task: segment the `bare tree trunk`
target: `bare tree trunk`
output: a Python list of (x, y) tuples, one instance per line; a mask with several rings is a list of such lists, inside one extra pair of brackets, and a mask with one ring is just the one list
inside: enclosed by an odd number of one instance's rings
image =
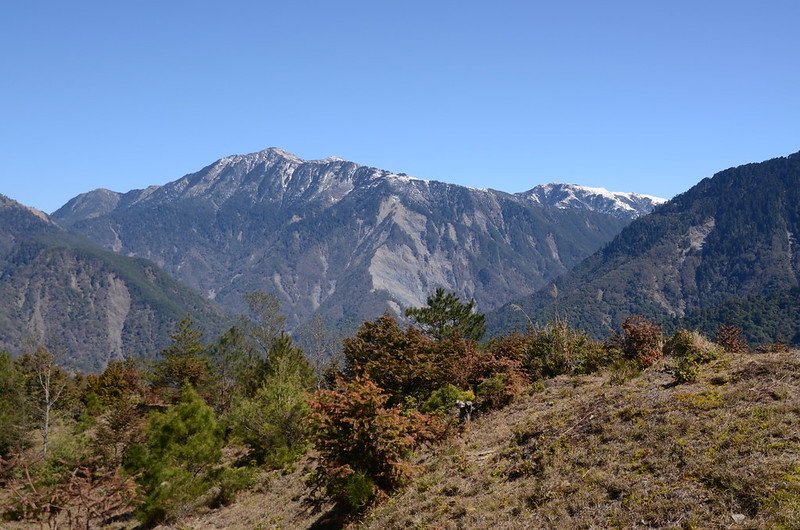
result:
[(59, 368), (55, 365), (52, 354), (41, 346), (35, 353), (35, 368), (37, 380), (42, 393), (39, 407), (42, 414), (42, 422), (43, 456), (46, 457), (49, 449), (49, 439), (51, 424), (51, 420), (53, 408), (61, 397), (67, 383), (65, 377), (58, 377)]
[(311, 364), (316, 375), (317, 383), (317, 389), (321, 389), (325, 384), (325, 377), (328, 369), (336, 366), (341, 361), (337, 357), (338, 349), (336, 345), (337, 341), (335, 337), (331, 334), (325, 322), (319, 313), (315, 313), (312, 319), (307, 323), (302, 332), (302, 337), (307, 349), (305, 353)]

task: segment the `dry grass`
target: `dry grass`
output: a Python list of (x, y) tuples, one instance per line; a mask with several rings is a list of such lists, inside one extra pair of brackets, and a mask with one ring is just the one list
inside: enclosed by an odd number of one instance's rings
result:
[(591, 377), (561, 377), (549, 381), (544, 391), (521, 399), (505, 410), (476, 420), (467, 432), (449, 444), (419, 455), (420, 474), (410, 487), (368, 515), (360, 528), (487, 528), (800, 528), (800, 353), (796, 352), (727, 356), (702, 368), (697, 383), (672, 387), (663, 361), (623, 385), (611, 385), (609, 374)]

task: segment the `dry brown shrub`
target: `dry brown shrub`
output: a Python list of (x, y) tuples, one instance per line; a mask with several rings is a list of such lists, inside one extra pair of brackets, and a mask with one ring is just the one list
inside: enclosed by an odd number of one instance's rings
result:
[(627, 358), (634, 359), (644, 368), (650, 366), (661, 357), (664, 339), (662, 330), (660, 326), (641, 315), (631, 315), (622, 324), (623, 333), (620, 339), (620, 347)]
[(743, 334), (742, 330), (739, 326), (731, 325), (720, 325), (716, 332), (715, 342), (724, 348), (725, 351), (731, 353), (743, 353), (748, 352), (750, 348), (748, 343)]
[(17, 470), (16, 477), (6, 482), (5, 487), (11, 492), (14, 504), (13, 515), (20, 520), (47, 526), (51, 528), (94, 528), (105, 526), (111, 519), (130, 512), (136, 500), (136, 487), (132, 478), (123, 475), (119, 469), (102, 465), (96, 460), (84, 462), (73, 468), (63, 481), (55, 484), (37, 483), (30, 470), (29, 463), (18, 455), (14, 455), (8, 460), (0, 460), (0, 467), (11, 466)]
[(416, 412), (405, 412), (396, 406), (386, 407), (390, 397), (365, 374), (347, 382), (341, 380), (335, 389), (317, 391), (311, 404), (317, 429), (315, 443), (319, 453), (319, 476), (318, 485), (325, 488), (330, 497), (355, 509), (367, 499), (381, 498), (401, 486), (412, 475), (412, 466), (406, 459), (412, 449), (437, 435), (432, 428), (433, 424), (427, 416)]

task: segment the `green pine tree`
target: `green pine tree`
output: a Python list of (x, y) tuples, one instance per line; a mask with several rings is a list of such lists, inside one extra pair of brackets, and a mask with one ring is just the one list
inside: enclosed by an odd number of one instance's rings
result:
[(257, 459), (271, 467), (281, 467), (294, 461), (307, 450), (309, 433), (307, 417), (310, 411), (307, 401), (309, 392), (315, 385), (314, 371), (301, 349), (294, 346), (289, 336), (283, 334), (274, 339), (266, 360), (261, 369), (257, 380), (261, 383), (252, 396), (239, 398), (227, 417), (234, 433), (252, 448)]
[(223, 431), (215, 416), (214, 412), (190, 386), (184, 386), (179, 403), (165, 412), (152, 415), (148, 424), (145, 443), (131, 448), (126, 459), (126, 467), (130, 473), (138, 474), (137, 480), (143, 490), (144, 498), (139, 507), (139, 516), (147, 524), (173, 519), (180, 514), (193, 508), (195, 503), (219, 480), (221, 470), (219, 464), (223, 442)]
[(211, 374), (208, 359), (205, 354), (206, 348), (202, 341), (202, 332), (198, 329), (191, 316), (187, 315), (177, 323), (175, 332), (170, 336), (172, 341), (170, 345), (162, 351), (162, 357), (156, 365), (153, 372), (153, 384), (157, 389), (161, 389), (167, 398), (171, 400), (175, 398), (183, 384), (188, 384), (195, 388), (201, 388), (210, 382)]
[(479, 341), (485, 332), (485, 316), (474, 311), (475, 301), (471, 300), (467, 303), (462, 303), (455, 294), (447, 292), (442, 288), (437, 288), (434, 294), (427, 298), (427, 305), (423, 307), (406, 309), (405, 314), (416, 322), (422, 330), (437, 340), (442, 340), (456, 335), (469, 340)]

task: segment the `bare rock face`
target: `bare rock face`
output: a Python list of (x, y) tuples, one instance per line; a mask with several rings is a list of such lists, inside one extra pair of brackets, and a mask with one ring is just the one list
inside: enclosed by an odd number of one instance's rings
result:
[(242, 307), (241, 294), (257, 289), (277, 293), (293, 327), (319, 312), (329, 320), (355, 324), (388, 310), (399, 313), (404, 307), (423, 304), (427, 295), (437, 287), (449, 289), (466, 298), (475, 298), (480, 311), (490, 310), (518, 295), (530, 293), (606, 243), (636, 216), (650, 210), (658, 200), (613, 199), (620, 204), (592, 207), (586, 193), (580, 207), (568, 203), (550, 204), (530, 192), (517, 195), (418, 179), (334, 158), (306, 161), (277, 148), (223, 158), (203, 169), (160, 187), (125, 193), (111, 210), (105, 198), (95, 208), (89, 205), (98, 192), (78, 196), (52, 216), (109, 249), (124, 255), (148, 258), (227, 309), (238, 312)]

